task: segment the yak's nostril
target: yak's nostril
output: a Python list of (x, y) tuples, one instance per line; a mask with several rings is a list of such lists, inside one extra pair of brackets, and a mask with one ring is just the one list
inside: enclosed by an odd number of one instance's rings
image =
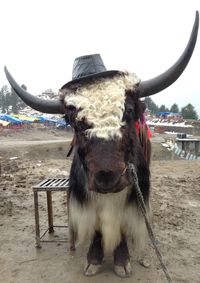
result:
[(113, 174), (113, 172), (111, 171), (104, 171), (102, 170), (98, 172), (95, 174), (95, 176), (98, 180), (102, 180), (102, 179), (106, 180), (112, 178)]
[(100, 170), (102, 171), (97, 172), (95, 175), (95, 181), (98, 186), (104, 188), (109, 187), (107, 188), (112, 187), (117, 183), (118, 179), (119, 181), (119, 176), (118, 172), (108, 171)]

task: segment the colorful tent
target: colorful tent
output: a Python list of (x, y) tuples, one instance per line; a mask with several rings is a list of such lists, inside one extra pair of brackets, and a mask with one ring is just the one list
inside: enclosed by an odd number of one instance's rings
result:
[(7, 121), (13, 124), (31, 123), (36, 122), (36, 121), (42, 123), (48, 122), (49, 124), (64, 125), (62, 126), (66, 125), (66, 122), (63, 120), (65, 119), (56, 119), (40, 116), (28, 116), (20, 114), (9, 115), (7, 114), (1, 114), (0, 112), (0, 119), (4, 121)]
[(18, 114), (14, 114), (13, 116), (23, 121), (24, 122), (34, 122), (40, 120), (38, 118), (34, 117), (29, 117), (25, 115)]

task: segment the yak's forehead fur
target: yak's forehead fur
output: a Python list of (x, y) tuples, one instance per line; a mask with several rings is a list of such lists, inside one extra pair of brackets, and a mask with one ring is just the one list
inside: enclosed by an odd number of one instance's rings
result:
[(116, 137), (121, 137), (121, 133), (120, 129), (123, 124), (122, 119), (125, 106), (125, 92), (128, 90), (135, 90), (139, 82), (138, 77), (134, 74), (122, 73), (110, 78), (109, 77), (105, 78), (96, 79), (94, 82), (81, 85), (75, 88), (67, 89), (63, 91), (62, 95), (64, 95), (64, 101), (67, 106), (71, 105), (75, 107), (78, 111), (76, 119), (79, 121), (85, 121), (92, 127), (86, 131), (86, 132), (89, 137), (94, 137), (103, 138), (107, 140)]

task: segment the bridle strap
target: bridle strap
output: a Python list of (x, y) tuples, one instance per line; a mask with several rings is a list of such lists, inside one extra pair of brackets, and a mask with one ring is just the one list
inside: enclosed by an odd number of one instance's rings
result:
[(67, 158), (70, 157), (71, 154), (73, 150), (76, 143), (76, 135), (74, 134), (73, 138), (70, 145), (70, 148), (67, 154)]

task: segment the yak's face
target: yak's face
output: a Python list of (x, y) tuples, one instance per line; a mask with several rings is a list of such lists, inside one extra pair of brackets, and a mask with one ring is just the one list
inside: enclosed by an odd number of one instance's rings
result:
[(133, 147), (136, 142), (137, 138), (135, 131), (134, 121), (138, 119), (140, 114), (139, 107), (140, 103), (136, 97), (137, 85), (139, 81), (137, 77), (126, 74), (127, 75), (118, 75), (114, 77), (105, 79), (99, 79), (81, 86), (76, 85), (72, 88), (63, 91), (65, 106), (66, 104), (66, 118), (74, 129), (76, 136), (77, 153), (85, 169), (88, 179), (88, 189), (102, 193), (117, 192), (128, 186), (129, 182), (126, 172), (126, 167), (131, 146)]

